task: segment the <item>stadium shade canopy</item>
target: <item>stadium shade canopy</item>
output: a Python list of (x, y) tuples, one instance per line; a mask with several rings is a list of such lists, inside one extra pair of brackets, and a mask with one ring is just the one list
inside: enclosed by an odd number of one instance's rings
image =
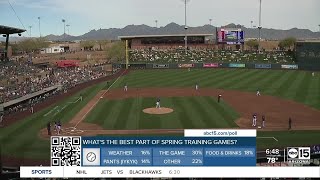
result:
[[(118, 36), (118, 39), (127, 39), (142, 38), (146, 38), (161, 37), (183, 37), (186, 35), (184, 34), (172, 34), (168, 35), (141, 35), (125, 36)], [(213, 36), (213, 32), (212, 34), (187, 34), (187, 36), (194, 36), (192, 37), (201, 36), (199, 37), (208, 36)]]
[(12, 27), (0, 25), (0, 34), (13, 34), (22, 33), (26, 31), (27, 30)]

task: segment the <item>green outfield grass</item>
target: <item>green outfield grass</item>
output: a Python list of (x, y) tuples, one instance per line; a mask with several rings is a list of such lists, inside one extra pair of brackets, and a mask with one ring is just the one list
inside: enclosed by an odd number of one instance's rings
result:
[[(129, 87), (193, 87), (196, 82), (202, 87), (208, 87), (255, 92), (258, 88), (262, 93), (296, 101), (320, 110), (320, 74), (316, 74), (315, 78), (311, 76), (311, 72), (297, 71), (271, 70), (222, 69), (201, 70), (192, 70), (189, 72), (186, 70), (144, 70), (131, 72), (117, 81), (111, 88), (122, 88), (126, 82)], [(154, 128), (159, 126), (163, 128), (186, 128), (195, 126), (199, 128), (203, 127), (207, 128), (212, 127), (232, 127), (235, 125), (233, 121), (237, 118), (237, 113), (232, 110), (227, 104), (217, 104), (209, 98), (203, 97), (173, 97), (171, 98), (165, 98), (162, 102), (174, 107), (175, 112), (159, 117), (142, 113), (140, 108), (139, 112), (134, 112), (140, 107), (147, 107), (154, 106), (154, 99), (146, 98), (142, 98), (119, 100), (102, 100), (87, 117), (86, 121), (102, 125), (106, 129), (124, 129), (147, 128)], [(83, 101), (68, 105), (63, 111), (53, 116), (53, 112), (45, 117), (43, 116), (57, 106), (62, 107), (71, 102), (76, 100), (79, 93), (27, 118), (11, 126), (0, 129), (0, 141), (2, 148), (3, 154), (21, 157), (28, 157), (38, 159), (47, 159), (49, 156), (49, 141), (38, 139), (38, 133), (40, 129), (45, 128), (45, 124), (49, 121), (60, 119), (63, 123), (67, 122), (93, 97), (102, 89), (108, 89), (107, 83), (102, 83), (85, 89), (81, 92), (84, 97)], [(257, 137), (275, 137), (278, 142), (271, 139), (263, 138), (257, 140), (258, 148), (273, 147), (281, 147), (295, 145), (320, 144), (320, 131), (286, 131), (284, 132), (259, 132)], [(217, 107), (225, 111), (214, 111)], [(210, 110), (204, 109), (211, 106)], [(114, 81), (110, 81), (110, 85)]]
[(259, 89), (262, 94), (266, 94), (296, 101), (297, 101), (320, 110), (320, 73), (316, 73), (316, 77), (312, 77), (311, 72), (290, 70), (259, 70), (237, 69), (192, 69), (189, 73), (187, 69), (181, 70), (143, 70), (130, 72), (130, 74), (121, 78), (114, 84), (112, 88), (123, 88), (124, 84), (127, 83), (129, 88), (132, 87), (193, 87), (197, 82), (200, 87), (209, 87), (254, 92)]
[(217, 101), (211, 97), (184, 97), (162, 98), (160, 103), (164, 106), (175, 110), (171, 113), (162, 115), (153, 115), (142, 112), (143, 109), (155, 106), (154, 102), (154, 98), (138, 98), (133, 98), (122, 100), (103, 100), (98, 103), (94, 110), (90, 112), (85, 121), (101, 125), (105, 129), (177, 129), (200, 128), (220, 128), (237, 127), (234, 121), (240, 116), (235, 112), (225, 103), (217, 103)]

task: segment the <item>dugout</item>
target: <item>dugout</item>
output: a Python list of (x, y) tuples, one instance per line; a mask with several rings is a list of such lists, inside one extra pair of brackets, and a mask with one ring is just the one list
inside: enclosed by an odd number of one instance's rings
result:
[(299, 67), (299, 69), (304, 70), (316, 71), (320, 71), (320, 41), (300, 41), (296, 43), (296, 54), (295, 54)]

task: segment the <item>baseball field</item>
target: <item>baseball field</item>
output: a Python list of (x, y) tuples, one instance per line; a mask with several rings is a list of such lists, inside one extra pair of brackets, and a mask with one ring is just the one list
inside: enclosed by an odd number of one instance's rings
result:
[[(266, 128), (258, 129), (257, 144), (259, 149), (291, 146), (320, 144), (320, 73), (312, 77), (311, 72), (288, 70), (258, 70), (236, 69), (193, 69), (189, 72), (186, 68), (178, 70), (144, 70), (130, 71), (122, 76), (109, 82), (105, 82), (89, 87), (66, 99), (36, 113), (16, 123), (1, 129), (0, 134), (3, 155), (10, 157), (22, 157), (30, 159), (49, 159), (49, 139), (45, 128), (48, 121), (62, 120), (63, 135), (113, 135), (122, 136), (159, 135), (163, 136), (172, 135), (182, 135), (183, 129), (200, 128), (252, 128), (251, 117), (253, 113), (258, 113), (258, 125), (261, 125), (261, 116), (266, 115)], [(154, 108), (158, 97), (161, 101), (162, 112), (145, 111), (149, 108)], [(292, 118), (292, 130), (288, 130), (288, 117)], [(222, 101), (217, 103), (217, 97), (221, 93)], [(261, 97), (255, 94), (257, 89), (262, 93)], [(195, 84), (199, 84), (199, 90), (195, 90)], [(128, 91), (123, 90), (126, 83), (128, 87)], [(81, 93), (83, 100), (79, 99)]]

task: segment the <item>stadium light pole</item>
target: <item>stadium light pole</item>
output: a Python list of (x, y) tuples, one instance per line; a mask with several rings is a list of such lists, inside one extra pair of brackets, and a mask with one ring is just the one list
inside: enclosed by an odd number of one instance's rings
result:
[[(65, 25), (67, 26), (67, 30), (69, 36), (70, 35), (69, 30), (70, 25), (69, 24)], [(101, 28), (100, 29), (101, 31)]]
[(66, 20), (64, 19), (62, 19), (62, 21), (64, 25), (64, 40), (65, 38), (65, 24)]
[(212, 19), (209, 19), (209, 24), (212, 25)]
[(320, 31), (320, 24), (318, 25), (319, 27), (319, 33)]
[(158, 20), (155, 20), (156, 28), (158, 27)]
[(253, 27), (253, 21), (251, 21), (251, 30)]
[(29, 36), (31, 37), (32, 36), (31, 32), (32, 28), (32, 26), (29, 26), (30, 31)]
[(185, 8), (185, 28), (184, 26), (185, 32), (185, 40), (184, 38), (185, 42), (185, 53), (187, 53), (187, 46), (188, 48), (187, 43), (187, 28), (188, 30), (187, 23), (187, 3), (191, 0), (184, 0)]
[(39, 17), (38, 16), (39, 26), (39, 36), (41, 39), (41, 29), (40, 22), (41, 18)]
[(258, 28), (259, 32), (259, 36), (258, 51), (260, 55), (260, 51), (261, 47), (260, 48), (261, 44), (260, 46), (261, 38), (261, 28), (262, 30), (261, 23), (261, 12), (262, 0), (259, 0), (260, 3), (259, 8), (259, 24)]

